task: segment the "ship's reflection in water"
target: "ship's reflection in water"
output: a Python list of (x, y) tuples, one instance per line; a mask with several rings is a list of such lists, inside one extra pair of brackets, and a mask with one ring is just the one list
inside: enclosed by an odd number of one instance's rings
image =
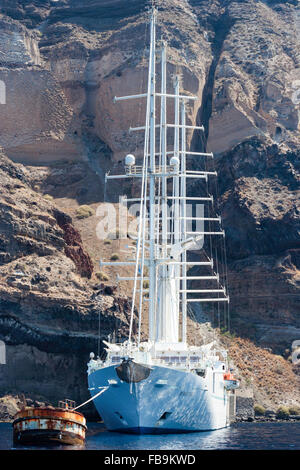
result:
[[(236, 424), (228, 428), (208, 432), (164, 435), (135, 435), (115, 433), (106, 431), (102, 424), (94, 423), (89, 423), (86, 441), (84, 447), (64, 446), (52, 448), (56, 450), (102, 450), (136, 450), (140, 449), (149, 450), (212, 450), (217, 449), (270, 450), (274, 449), (285, 450), (300, 450), (300, 422), (294, 423), (242, 423)], [(0, 423), (0, 449), (12, 449), (12, 426), (8, 423)], [(29, 449), (41, 449), (41, 447), (32, 447)]]
[(86, 444), (86, 448), (91, 449), (120, 449), (177, 450), (189, 450), (242, 449), (264, 450), (273, 449), (300, 449), (300, 422), (296, 423), (239, 423), (227, 428), (214, 431), (182, 434), (156, 435), (131, 435), (107, 432), (104, 428), (101, 432), (96, 432), (96, 425), (90, 425), (90, 434), (87, 439)]

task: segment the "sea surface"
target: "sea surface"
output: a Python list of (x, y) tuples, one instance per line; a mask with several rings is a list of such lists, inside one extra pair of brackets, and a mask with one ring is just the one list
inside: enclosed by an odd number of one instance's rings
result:
[[(285, 423), (282, 422), (278, 423), (237, 423), (228, 428), (214, 431), (206, 432), (183, 434), (157, 435), (133, 435), (108, 432), (102, 424), (98, 423), (88, 423), (88, 428), (85, 445), (84, 447), (66, 446), (51, 447), (52, 449), (67, 450), (73, 449), (84, 450), (136, 450), (140, 449), (147, 450), (215, 450), (225, 449), (250, 450), (300, 450), (300, 422)], [(14, 449), (12, 442), (12, 426), (8, 423), (0, 423), (0, 450), (10, 449)], [(18, 447), (20, 449), (47, 449), (44, 447)]]

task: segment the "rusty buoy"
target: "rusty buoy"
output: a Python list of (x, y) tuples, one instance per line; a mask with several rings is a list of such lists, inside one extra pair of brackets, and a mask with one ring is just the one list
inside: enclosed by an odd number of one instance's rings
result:
[(86, 428), (86, 418), (79, 412), (68, 409), (47, 407), (41, 407), (37, 408), (31, 407), (25, 407), (14, 416), (13, 427), (13, 437), (14, 445), (38, 445), (47, 444), (82, 445), (84, 444)]

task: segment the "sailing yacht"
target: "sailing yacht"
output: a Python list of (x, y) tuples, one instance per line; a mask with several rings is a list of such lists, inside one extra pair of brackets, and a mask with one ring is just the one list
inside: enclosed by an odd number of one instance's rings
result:
[[(115, 102), (122, 100), (146, 100), (146, 121), (143, 127), (130, 128), (132, 132), (145, 131), (143, 162), (137, 166), (135, 156), (130, 154), (125, 157), (125, 171), (123, 175), (106, 174), (106, 178), (138, 178), (141, 183), (140, 198), (127, 199), (127, 203), (139, 201), (140, 211), (134, 261), (100, 262), (104, 265), (128, 265), (134, 268), (134, 276), (118, 277), (118, 281), (133, 281), (132, 305), (128, 340), (122, 343), (103, 341), (106, 347), (106, 359), (102, 360), (91, 353), (88, 365), (88, 378), (89, 390), (95, 405), (108, 430), (137, 433), (164, 433), (214, 430), (229, 426), (231, 399), (238, 384), (228, 369), (226, 351), (217, 349), (215, 342), (199, 346), (190, 346), (187, 342), (187, 316), (189, 303), (230, 302), (226, 289), (222, 286), (212, 258), (195, 261), (188, 261), (187, 252), (201, 248), (205, 236), (224, 237), (220, 217), (188, 217), (186, 203), (213, 204), (212, 196), (187, 197), (186, 192), (187, 181), (191, 178), (206, 180), (216, 173), (205, 171), (187, 171), (186, 161), (189, 156), (206, 159), (214, 156), (210, 153), (188, 151), (186, 136), (188, 129), (203, 131), (203, 127), (186, 125), (186, 102), (199, 98), (180, 92), (180, 76), (173, 77), (173, 93), (167, 93), (166, 43), (160, 41), (158, 49), (156, 42), (157, 10), (151, 10), (148, 85), (146, 92), (141, 94), (115, 98)], [(213, 230), (190, 231), (191, 221), (198, 220), (204, 228), (207, 220), (220, 228)], [(147, 303), (149, 333), (147, 341), (141, 339), (141, 323)], [(161, 78), (160, 90), (156, 90), (156, 59), (159, 53), (160, 58)], [(167, 123), (167, 104), (173, 99), (174, 123)], [(133, 339), (133, 323), (138, 310), (138, 332)], [(198, 275), (203, 266), (211, 271), (210, 275)], [(203, 285), (198, 289), (190, 289), (191, 280)], [(189, 265), (197, 266), (197, 275), (189, 274)], [(159, 122), (156, 116), (156, 103), (160, 103)], [(218, 287), (206, 287), (212, 282), (216, 283)], [(168, 144), (171, 134), (172, 148)]]

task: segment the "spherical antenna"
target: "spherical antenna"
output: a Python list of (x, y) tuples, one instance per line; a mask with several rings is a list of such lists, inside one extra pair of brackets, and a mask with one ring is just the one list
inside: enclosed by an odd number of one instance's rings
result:
[(131, 154), (127, 154), (129, 155), (126, 155), (125, 160), (125, 166), (134, 166), (135, 164), (135, 156)]
[(180, 162), (178, 157), (174, 156), (170, 159), (170, 165), (175, 167), (179, 167)]

